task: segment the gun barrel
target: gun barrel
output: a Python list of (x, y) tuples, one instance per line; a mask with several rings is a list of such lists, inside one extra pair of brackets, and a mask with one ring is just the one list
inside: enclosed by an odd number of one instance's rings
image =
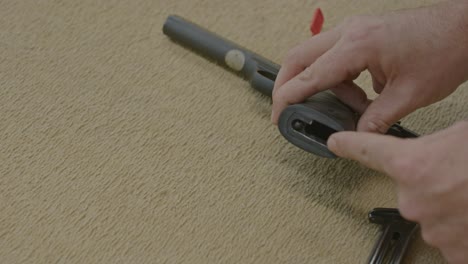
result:
[(163, 32), (172, 39), (184, 46), (193, 50), (218, 63), (219, 64), (229, 68), (234, 71), (238, 72), (246, 79), (250, 81), (252, 87), (266, 95), (271, 96), (274, 83), (279, 70), (280, 66), (259, 55), (199, 26), (176, 15), (170, 15), (167, 19), (163, 27)]

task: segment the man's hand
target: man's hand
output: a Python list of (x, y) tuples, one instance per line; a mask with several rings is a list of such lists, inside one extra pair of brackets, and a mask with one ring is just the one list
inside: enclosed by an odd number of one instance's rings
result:
[(413, 139), (403, 139), (371, 133), (353, 132), (342, 132), (333, 134), (328, 141), (328, 146), (336, 155), (355, 160), (369, 167), (387, 174), (398, 184), (398, 206), (402, 216), (410, 220), (420, 223), (424, 240), (428, 243), (440, 249), (446, 258), (452, 263), (468, 263), (468, 121), (463, 121), (447, 129), (431, 135)]
[[(273, 106), (272, 121), (276, 124), (280, 114), (288, 105), (301, 102), (320, 91), (331, 89), (342, 100), (362, 115), (357, 130), (385, 133), (392, 124), (418, 108), (429, 105), (446, 97), (468, 78), (468, 0), (450, 1), (430, 7), (391, 13), (383, 16), (364, 16), (347, 19), (343, 24), (331, 30), (315, 36), (290, 51), (283, 64), (276, 80), (273, 95)], [(374, 89), (379, 95), (372, 103), (367, 97), (363, 90), (353, 82), (363, 70), (368, 70), (372, 76)]]

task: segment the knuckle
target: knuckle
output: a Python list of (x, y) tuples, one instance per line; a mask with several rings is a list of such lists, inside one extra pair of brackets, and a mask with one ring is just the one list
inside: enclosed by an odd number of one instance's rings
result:
[(280, 103), (284, 101), (285, 99), (283, 93), (282, 94), (281, 90), (277, 90), (279, 91), (275, 91), (275, 93), (273, 93), (272, 97), (272, 101), (276, 103)]
[[(346, 19), (344, 23), (344, 28), (343, 37), (345, 41), (359, 45), (365, 44), (374, 39), (374, 36), (379, 32), (380, 32), (384, 24), (382, 20), (378, 18), (374, 17), (366, 16), (355, 16)], [(367, 47), (368, 45), (364, 45)]]
[(346, 42), (354, 44), (353, 48), (359, 47), (361, 46), (369, 39), (370, 35), (370, 31), (365, 27), (361, 27), (357, 28), (354, 28), (345, 32), (343, 35), (343, 38)]
[(390, 126), (390, 124), (384, 120), (384, 118), (378, 114), (377, 113), (373, 113), (368, 116), (367, 117), (364, 121), (365, 130), (369, 131), (370, 132), (377, 132), (382, 134), (386, 133), (388, 129)]
[(440, 234), (432, 229), (423, 228), (421, 231), (421, 234), (424, 241), (428, 244), (435, 247), (439, 247), (440, 246), (442, 241), (441, 236)]
[(399, 200), (398, 205), (398, 209), (403, 218), (404, 218), (411, 221), (419, 221), (421, 218), (421, 213), (419, 209), (418, 211), (418, 206), (416, 206), (409, 200)]
[(413, 195), (409, 196), (407, 192), (401, 192), (398, 196), (398, 209), (402, 217), (408, 220), (420, 223), (425, 219), (429, 219), (434, 217), (433, 210), (430, 204), (424, 202), (419, 199)]
[(436, 227), (436, 226), (427, 227), (423, 225), (421, 228), (421, 235), (424, 241), (428, 244), (435, 247), (442, 248), (450, 244), (450, 240), (446, 233), (442, 232), (442, 230), (441, 229)]
[(281, 89), (274, 94), (272, 96), (272, 101), (276, 104), (280, 106), (286, 106), (291, 104), (292, 102), (291, 97), (287, 95), (291, 95), (285, 89)]
[(312, 80), (314, 76), (314, 71), (312, 66), (310, 66), (306, 68), (305, 67), (304, 71), (303, 71), (298, 75), (298, 79), (301, 81), (306, 82)]

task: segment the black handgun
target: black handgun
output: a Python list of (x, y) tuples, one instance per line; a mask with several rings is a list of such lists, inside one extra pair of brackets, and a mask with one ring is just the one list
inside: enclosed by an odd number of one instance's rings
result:
[[(337, 131), (355, 131), (360, 116), (341, 101), (330, 91), (324, 91), (313, 96), (303, 103), (289, 106), (280, 114), (278, 125), (280, 132), (289, 142), (306, 151), (323, 157), (334, 158), (334, 154), (328, 150), (326, 143), (329, 136)], [(219, 36), (201, 27), (178, 16), (169, 16), (163, 26), (163, 32), (172, 39), (184, 46), (193, 50), (236, 72), (249, 81), (252, 87), (267, 96), (271, 97), (274, 85), (280, 66), (261, 56)], [(388, 131), (387, 134), (403, 138), (417, 137), (419, 135), (395, 123)]]

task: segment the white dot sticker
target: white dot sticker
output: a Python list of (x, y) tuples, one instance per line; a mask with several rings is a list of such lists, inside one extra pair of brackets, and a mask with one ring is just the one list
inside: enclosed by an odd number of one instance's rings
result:
[(245, 62), (245, 56), (243, 52), (239, 50), (234, 50), (231, 50), (226, 54), (225, 59), (226, 64), (232, 69), (236, 71), (241, 71), (244, 66)]

